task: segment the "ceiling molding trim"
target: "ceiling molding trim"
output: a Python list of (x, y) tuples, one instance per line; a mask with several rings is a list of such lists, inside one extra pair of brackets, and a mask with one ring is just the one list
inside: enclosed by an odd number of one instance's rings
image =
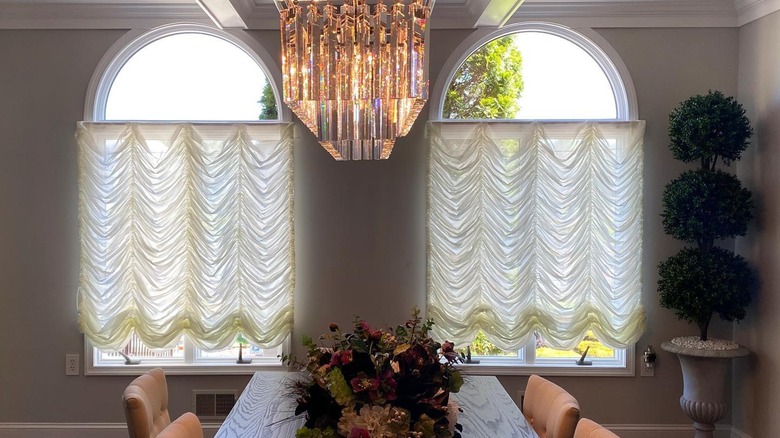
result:
[(195, 0), (196, 2), (206, 14), (214, 23), (219, 29), (232, 28), (245, 29), (246, 25), (241, 14), (232, 0)]
[(571, 26), (582, 27), (734, 27), (738, 26), (736, 9), (732, 0), (660, 0), (626, 1), (615, 0), (609, 1), (553, 1), (527, 0), (515, 13), (510, 22), (533, 20), (550, 20)]
[(248, 29), (279, 29), (280, 23), (280, 13), (275, 3), (271, 2), (261, 4), (255, 2), (255, 3), (247, 6), (246, 12), (241, 12)]
[(174, 21), (208, 24), (213, 23), (194, 1), (190, 4), (104, 4), (92, 3), (88, 4), (32, 3), (21, 4), (17, 3), (4, 4), (0, 3), (0, 29), (116, 29), (151, 28), (170, 23)]
[[(550, 21), (574, 27), (738, 27), (774, 12), (780, 10), (780, 0), (564, 0), (526, 0), (506, 23), (515, 23), (525, 21)], [(50, 0), (0, 0), (0, 29), (111, 29), (150, 28), (174, 22), (191, 22), (207, 24), (212, 22), (194, 0), (185, 4), (180, 0), (170, 0), (156, 3), (145, 0), (139, 2), (103, 3), (99, 0), (80, 0), (63, 3)], [(435, 29), (468, 29), (473, 27), (491, 0), (442, 0), (437, 3), (432, 14), (431, 27)], [(249, 29), (279, 29), (279, 13), (272, 0), (228, 0)]]
[(739, 26), (742, 26), (765, 16), (780, 10), (780, 0), (735, 0), (735, 3), (738, 16), (738, 22)]
[(488, 26), (494, 26), (501, 27), (512, 17), (519, 7), (523, 4), (524, 0), (490, 0), (485, 6), (481, 13), (475, 14), (478, 18), (475, 27)]

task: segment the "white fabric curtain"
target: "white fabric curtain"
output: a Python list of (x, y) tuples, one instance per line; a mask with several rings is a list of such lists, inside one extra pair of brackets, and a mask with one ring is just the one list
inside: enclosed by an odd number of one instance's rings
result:
[(226, 125), (78, 123), (81, 260), (78, 307), (80, 328), (96, 347), (119, 350), (134, 332), (149, 348), (173, 347), (184, 333), (201, 349), (218, 349), (232, 344), (238, 332), (257, 346), (270, 347), (280, 344), (292, 329), (293, 310), (292, 125), (285, 124)]
[(592, 329), (600, 341), (613, 347), (624, 347), (635, 342), (644, 331), (644, 312), (641, 301), (643, 145), (644, 121), (599, 123), (439, 122), (429, 124), (430, 154), (428, 200), (429, 267), (428, 316), (434, 319), (436, 335), (460, 344), (470, 344), (480, 329), (493, 344), (512, 351), (525, 345), (536, 330), (550, 346), (571, 349)]

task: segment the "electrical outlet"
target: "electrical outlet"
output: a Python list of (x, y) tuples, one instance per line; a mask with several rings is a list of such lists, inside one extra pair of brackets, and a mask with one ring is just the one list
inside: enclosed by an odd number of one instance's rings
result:
[(640, 363), (640, 376), (646, 377), (650, 377), (654, 376), (654, 368), (655, 368), (654, 364), (650, 364), (650, 366), (648, 366), (644, 363)]
[(79, 354), (66, 354), (65, 359), (65, 375), (73, 375), (77, 376), (80, 375), (80, 371)]

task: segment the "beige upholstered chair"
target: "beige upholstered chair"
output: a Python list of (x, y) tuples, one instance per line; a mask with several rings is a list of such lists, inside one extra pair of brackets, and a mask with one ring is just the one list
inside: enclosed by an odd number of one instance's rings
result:
[(526, 389), (523, 404), (523, 413), (526, 418), (540, 438), (573, 438), (578, 419), (580, 414), (579, 405), (576, 399), (558, 385), (536, 375), (530, 375)]
[(186, 412), (167, 427), (156, 437), (159, 438), (202, 438), (204, 437), (200, 421), (196, 415), (190, 412)]
[(591, 420), (586, 418), (581, 418), (578, 423), (574, 434), (574, 438), (619, 438), (619, 436)]
[(124, 392), (123, 397), (125, 414), (130, 438), (154, 438), (171, 423), (168, 408), (168, 390), (164, 370), (156, 368), (140, 376), (131, 382)]

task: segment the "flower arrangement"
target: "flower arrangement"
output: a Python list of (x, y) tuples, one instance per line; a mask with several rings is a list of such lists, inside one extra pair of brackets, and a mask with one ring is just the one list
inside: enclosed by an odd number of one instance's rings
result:
[(332, 347), (324, 347), (305, 336), (302, 344), (308, 348), (307, 362), (300, 362), (290, 357), (282, 358), (288, 365), (299, 366), (308, 372), (307, 378), (294, 384), (293, 390), (297, 398), (296, 415), (306, 414), (306, 424), (296, 432), (296, 438), (421, 438), (460, 437), (461, 426), (456, 423), (452, 415), (457, 409), (449, 399), (449, 394), (458, 392), (463, 382), (460, 372), (453, 366), (460, 358), (454, 350), (452, 343), (446, 342), (442, 345), (427, 335), (434, 324), (432, 320), (422, 321), (419, 309), (415, 308), (412, 318), (398, 327), (376, 330), (355, 316), (353, 333), (342, 333), (338, 325), (331, 323), (329, 332), (321, 336), (320, 341), (332, 342)]

